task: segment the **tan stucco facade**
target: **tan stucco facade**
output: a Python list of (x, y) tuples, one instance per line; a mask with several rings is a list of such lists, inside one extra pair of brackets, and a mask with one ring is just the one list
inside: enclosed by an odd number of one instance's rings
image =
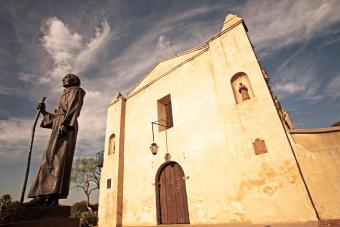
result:
[(310, 129), (300, 129), (290, 130), (290, 133), (293, 140), (294, 149), (295, 151), (308, 186), (313, 200), (319, 214), (322, 219), (340, 219), (340, 127), (334, 127), (330, 128)]
[[(170, 154), (170, 160), (179, 164), (184, 171), (190, 221), (190, 225), (240, 223), (284, 223), (317, 221), (317, 216), (296, 161), (293, 148), (297, 147), (302, 135), (286, 133), (275, 106), (269, 89), (248, 37), (246, 28), (242, 19), (234, 15), (228, 15), (221, 32), (199, 47), (176, 55), (163, 60), (150, 70), (142, 81), (124, 97), (114, 98), (108, 109), (104, 161), (102, 172), (99, 205), (99, 226), (157, 226), (156, 173), (165, 161), (165, 153)], [(157, 101), (170, 94), (171, 99), (173, 127), (160, 132), (155, 126), (154, 134), (159, 150), (157, 155), (152, 155), (148, 147), (153, 141), (150, 123), (158, 120)], [(312, 174), (320, 174), (316, 177), (305, 177), (308, 184), (317, 185), (323, 174), (309, 167), (309, 162), (315, 161), (311, 155), (298, 147), (298, 160), (303, 163), (300, 168)], [(320, 213), (330, 217), (337, 217), (333, 211), (327, 212), (328, 208), (337, 207), (336, 203), (328, 204), (329, 195), (318, 197), (317, 207), (325, 210)], [(256, 139), (264, 140), (266, 152), (256, 155), (253, 144)], [(243, 101), (238, 87), (239, 81), (247, 86), (250, 98)], [(323, 191), (312, 186), (310, 190), (313, 196)], [(339, 174), (331, 170), (326, 176), (339, 178)], [(340, 193), (337, 188), (337, 198), (339, 202)], [(330, 192), (334, 189), (334, 185), (329, 187)], [(330, 156), (325, 156), (326, 163)]]

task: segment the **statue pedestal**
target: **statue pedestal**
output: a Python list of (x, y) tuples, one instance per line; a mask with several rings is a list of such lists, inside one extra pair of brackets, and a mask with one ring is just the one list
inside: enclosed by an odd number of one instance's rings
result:
[(7, 219), (6, 224), (0, 225), (0, 227), (12, 227), (16, 226), (21, 227), (26, 227), (33, 226), (31, 227), (49, 226), (78, 227), (79, 225), (79, 220), (77, 219), (69, 218), (70, 214), (70, 206), (60, 206), (51, 208), (47, 208), (27, 207), (19, 206), (12, 211), (10, 216)]

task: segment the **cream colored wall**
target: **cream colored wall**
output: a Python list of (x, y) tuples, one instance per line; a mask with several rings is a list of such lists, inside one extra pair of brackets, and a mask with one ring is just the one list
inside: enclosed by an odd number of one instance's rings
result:
[(294, 148), (313, 199), (320, 216), (323, 219), (340, 219), (340, 139), (340, 126), (323, 130), (300, 130), (293, 130), (291, 135), (294, 141)]
[(152, 68), (136, 87), (134, 88), (129, 92), (130, 94), (142, 88), (163, 75), (169, 72), (169, 70), (176, 68), (180, 64), (189, 59), (193, 57), (206, 49), (206, 47), (198, 47), (200, 48), (195, 48), (190, 51), (186, 51), (178, 54), (174, 56), (170, 57), (159, 62), (156, 66), (156, 67)]
[[(259, 223), (304, 221), (317, 219), (299, 174), (287, 139), (248, 38), (240, 19), (234, 18), (233, 29), (210, 40), (208, 50), (137, 93), (130, 93), (126, 102), (124, 172), (123, 225), (157, 225), (155, 189), (155, 175), (160, 165), (165, 162), (164, 155), (169, 152), (172, 160), (180, 164), (188, 178), (186, 182), (190, 220), (191, 224), (226, 223)], [(160, 147), (157, 155), (153, 156), (148, 148), (152, 142), (151, 122), (157, 120), (157, 100), (169, 94), (171, 95), (174, 127), (162, 132), (155, 131), (155, 140)], [(243, 72), (248, 75), (255, 97), (241, 104), (236, 104), (231, 85), (231, 77), (239, 72)], [(114, 226), (114, 222), (109, 216), (114, 216), (115, 202), (115, 191), (106, 189), (106, 185), (101, 187), (100, 200), (100, 226)], [(115, 178), (116, 162), (114, 158), (106, 155), (102, 177), (102, 185), (107, 177)], [(108, 113), (112, 118), (108, 117), (107, 139), (113, 131), (118, 136), (115, 130), (118, 123), (115, 104), (109, 107)], [(256, 138), (265, 139), (268, 153), (255, 155), (252, 144)]]
[[(107, 119), (106, 134), (105, 141), (104, 158), (104, 162), (101, 174), (100, 188), (99, 201), (99, 219), (98, 226), (116, 226), (117, 202), (118, 171), (119, 165), (118, 166), (119, 151), (122, 145), (118, 142), (121, 140), (121, 132), (120, 128), (121, 122), (121, 117), (122, 103), (125, 100), (121, 98), (108, 108)], [(116, 142), (115, 147), (115, 152), (109, 155), (108, 153), (109, 147), (108, 147), (111, 134), (114, 133)], [(111, 179), (111, 189), (107, 189), (107, 179)]]
[[(300, 177), (288, 143), (260, 69), (242, 24), (238, 24), (235, 28), (209, 43), (209, 50), (196, 58), (127, 100), (126, 121), (123, 225), (141, 225), (156, 224), (155, 177), (158, 168), (165, 160), (166, 146), (165, 139), (168, 139), (168, 151), (171, 155), (171, 159), (179, 163), (188, 177), (186, 181), (190, 218), (192, 224), (237, 222), (241, 223), (286, 222), (292, 221), (315, 220), (315, 215)], [(156, 156), (152, 156), (148, 148), (152, 141), (151, 122), (157, 120), (157, 100), (167, 95), (171, 94), (174, 127), (167, 130), (167, 134), (155, 131), (155, 139), (161, 148)], [(231, 77), (238, 72), (244, 72), (248, 75), (256, 98), (236, 106), (230, 82)], [(269, 152), (258, 156), (254, 154), (252, 143), (257, 137), (265, 140)]]

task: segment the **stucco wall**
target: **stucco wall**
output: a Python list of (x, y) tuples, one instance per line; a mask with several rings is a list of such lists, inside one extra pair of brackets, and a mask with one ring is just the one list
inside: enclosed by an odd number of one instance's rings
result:
[[(315, 220), (315, 215), (299, 174), (291, 150), (264, 79), (241, 20), (236, 18), (230, 30), (210, 40), (206, 51), (136, 93), (130, 93), (126, 103), (124, 156), (123, 215), (123, 225), (157, 225), (155, 189), (155, 175), (160, 165), (165, 162), (164, 155), (169, 152), (172, 160), (181, 165), (187, 178), (186, 185), (190, 218), (191, 224), (285, 222)], [(160, 147), (157, 155), (153, 156), (149, 150), (152, 141), (151, 122), (157, 120), (157, 100), (171, 94), (174, 127), (162, 132), (155, 131), (155, 140)], [(230, 81), (233, 75), (242, 71), (248, 75), (255, 97), (240, 104), (236, 104)], [(255, 155), (252, 143), (256, 138), (264, 139), (269, 153)], [(101, 187), (100, 209), (114, 209), (107, 199), (112, 193)], [(102, 180), (114, 174), (107, 166), (115, 165), (117, 162), (105, 160)], [(107, 127), (112, 129), (116, 127), (114, 121), (108, 120)], [(108, 115), (112, 112), (116, 105), (109, 106)], [(155, 67), (153, 74), (158, 73)], [(105, 211), (100, 212), (102, 218)], [(181, 56), (185, 62), (185, 56)]]
[(320, 216), (323, 219), (340, 219), (340, 127), (332, 127), (334, 128), (316, 129), (307, 129), (291, 130), (291, 136), (293, 139), (294, 148), (313, 199)]
[[(105, 139), (104, 160), (103, 167), (101, 173), (100, 187), (99, 202), (99, 223), (98, 221), (99, 226), (116, 226), (117, 222), (117, 200), (119, 179), (118, 178), (118, 171), (120, 170), (119, 161), (119, 157), (123, 148), (122, 140), (122, 136), (124, 136), (124, 132), (121, 126), (122, 120), (124, 116), (124, 111), (122, 114), (122, 109), (125, 108), (125, 99), (121, 97), (120, 99), (115, 100), (115, 104), (110, 106), (108, 109), (107, 118), (106, 135)], [(115, 149), (112, 154), (109, 154), (109, 139), (113, 132), (115, 135)], [(111, 188), (107, 189), (107, 180), (111, 179)]]

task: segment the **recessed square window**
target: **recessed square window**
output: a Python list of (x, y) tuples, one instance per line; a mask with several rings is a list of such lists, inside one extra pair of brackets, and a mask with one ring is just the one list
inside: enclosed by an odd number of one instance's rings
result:
[(160, 131), (162, 131), (167, 129), (173, 127), (173, 119), (172, 112), (171, 99), (170, 94), (162, 98), (157, 101), (158, 116), (159, 130)]
[(107, 189), (110, 189), (111, 187), (111, 179), (107, 179)]

